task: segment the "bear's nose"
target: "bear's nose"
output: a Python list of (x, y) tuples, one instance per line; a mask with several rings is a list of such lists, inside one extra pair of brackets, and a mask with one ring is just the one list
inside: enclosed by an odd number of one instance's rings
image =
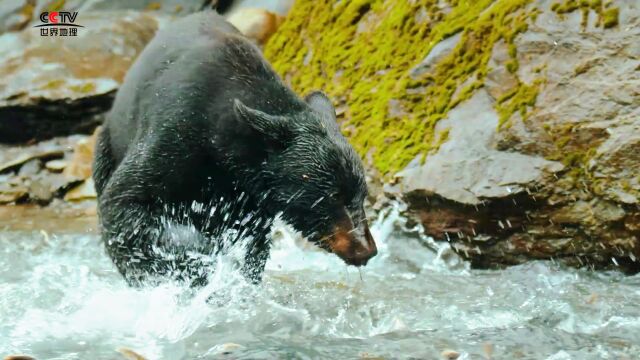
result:
[(364, 244), (361, 246), (356, 246), (354, 256), (350, 259), (351, 265), (360, 266), (365, 266), (370, 259), (376, 256), (378, 252), (376, 244), (371, 234), (367, 225), (365, 223), (363, 232), (364, 234)]
[(364, 266), (372, 258), (377, 255), (377, 247), (366, 223), (362, 223), (359, 229), (355, 229), (350, 231), (338, 230), (329, 242), (329, 246), (332, 252), (339, 256), (343, 261), (349, 265), (360, 266)]

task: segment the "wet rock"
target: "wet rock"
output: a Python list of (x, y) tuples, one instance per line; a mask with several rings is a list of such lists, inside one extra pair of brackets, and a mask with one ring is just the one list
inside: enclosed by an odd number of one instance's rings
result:
[(223, 343), (225, 344), (220, 344), (215, 346), (211, 348), (206, 352), (205, 356), (213, 356), (228, 355), (232, 354), (236, 351), (244, 348), (242, 345), (234, 343)]
[(483, 348), (484, 358), (487, 359), (492, 359), (493, 357), (494, 349), (494, 345), (490, 343), (486, 342), (484, 342), (482, 348)]
[(284, 18), (272, 12), (258, 8), (242, 8), (228, 15), (227, 20), (237, 28), (239, 29), (242, 34), (260, 44), (264, 44), (277, 29), (283, 20)]
[(368, 352), (361, 352), (359, 355), (359, 359), (366, 360), (385, 360), (385, 358), (381, 356), (376, 355)]
[(454, 350), (443, 350), (441, 354), (442, 358), (446, 360), (454, 360), (459, 358), (460, 357), (460, 353)]
[(618, 202), (631, 205), (640, 203), (640, 111), (628, 115), (627, 119), (617, 122), (606, 127), (608, 138), (597, 148), (591, 163), (591, 171), (604, 186), (600, 189), (604, 196)]
[(36, 359), (30, 356), (26, 355), (8, 355), (4, 357), (4, 360), (36, 360)]
[(21, 186), (26, 188), (28, 193), (26, 197), (19, 199), (24, 202), (28, 202), (43, 205), (49, 204), (55, 197), (62, 197), (69, 188), (78, 183), (76, 179), (71, 179), (59, 173), (50, 173), (43, 171), (27, 177), (21, 176), (14, 178), (17, 186)]
[(51, 185), (44, 181), (40, 181), (40, 179), (34, 179), (30, 181), (28, 190), (29, 192), (29, 196), (30, 200), (37, 203), (46, 204), (52, 200), (53, 196), (53, 192), (51, 190)]
[(146, 358), (145, 357), (130, 349), (126, 348), (120, 348), (116, 350), (125, 357), (124, 358), (128, 359), (129, 360), (146, 360)]
[(0, 182), (0, 204), (6, 204), (15, 203), (20, 201), (28, 197), (28, 189), (21, 185), (15, 185), (4, 182)]
[(63, 199), (66, 201), (80, 201), (84, 200), (95, 199), (97, 196), (92, 177), (82, 182), (80, 185), (79, 185), (67, 192)]
[(21, 166), (19, 171), (18, 174), (20, 176), (32, 176), (37, 174), (43, 167), (42, 162), (41, 160), (36, 158), (28, 161)]
[(92, 171), (93, 154), (97, 135), (99, 128), (98, 128), (91, 137), (85, 138), (78, 141), (74, 147), (73, 156), (71, 160), (64, 170), (64, 175), (72, 179), (81, 179), (83, 180), (91, 177)]
[(57, 159), (59, 160), (51, 160), (46, 162), (45, 167), (47, 170), (58, 173), (63, 171), (68, 165), (68, 161)]
[[(78, 135), (65, 138), (57, 138), (29, 146), (5, 147), (0, 153), (0, 161), (4, 161), (2, 168), (4, 172), (0, 177), (5, 185), (0, 190), (4, 194), (2, 203), (19, 202), (30, 202), (43, 205), (49, 203), (55, 198), (61, 198), (72, 187), (90, 175), (94, 138)], [(60, 171), (70, 162), (64, 159), (74, 159), (74, 166), (67, 175)], [(91, 192), (84, 191), (82, 198), (90, 197)], [(46, 165), (42, 165), (46, 160)]]
[(227, 353), (237, 350), (244, 348), (240, 345), (235, 343), (226, 343), (221, 345), (221, 352), (223, 353)]
[(18, 33), (6, 33), (0, 36), (0, 52), (4, 55), (0, 60), (0, 142), (23, 142), (34, 139), (39, 140), (66, 134), (91, 132), (102, 119), (100, 115), (109, 109), (116, 90), (128, 68), (159, 26), (160, 18), (148, 13), (125, 12), (113, 13), (104, 12), (96, 13), (83, 12), (79, 14), (77, 22), (83, 26), (75, 37), (41, 36), (38, 28), (29, 27)]
[[(21, 166), (26, 163), (35, 159), (43, 159), (58, 158), (63, 156), (64, 154), (63, 150), (59, 148), (49, 149), (50, 150), (42, 149), (34, 149), (32, 148), (20, 154), (12, 159), (0, 164), (0, 173), (2, 173), (16, 168)], [(18, 148), (13, 148), (14, 151), (10, 151), (6, 154), (0, 158), (5, 158), (11, 156), (11, 152), (18, 152), (22, 151)]]

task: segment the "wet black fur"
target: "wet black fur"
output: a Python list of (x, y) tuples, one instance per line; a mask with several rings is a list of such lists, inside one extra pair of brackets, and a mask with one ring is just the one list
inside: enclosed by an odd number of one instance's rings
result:
[(181, 19), (162, 29), (145, 49), (127, 75), (97, 143), (93, 174), (98, 196), (103, 239), (108, 253), (122, 274), (134, 285), (152, 275), (180, 274), (177, 278), (204, 279), (196, 254), (212, 255), (221, 249), (220, 235), (226, 230), (234, 228), (240, 231), (236, 238), (252, 236), (253, 240), (247, 251), (244, 272), (252, 279), (259, 280), (269, 253), (269, 226), (278, 213), (312, 241), (317, 242), (332, 231), (335, 224), (349, 214), (354, 221), (364, 221), (362, 206), (366, 192), (361, 161), (339, 131), (333, 107), (322, 93), (312, 93), (304, 101), (284, 85), (253, 44), (241, 37), (234, 28), (212, 12), (203, 12)]

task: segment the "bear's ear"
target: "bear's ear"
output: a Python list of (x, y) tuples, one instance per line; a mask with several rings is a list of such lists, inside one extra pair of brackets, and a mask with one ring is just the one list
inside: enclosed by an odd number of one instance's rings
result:
[(335, 109), (329, 98), (321, 91), (314, 91), (306, 96), (305, 100), (310, 107), (314, 110), (318, 112), (327, 116), (336, 122), (336, 114)]
[(263, 135), (270, 140), (283, 144), (293, 136), (286, 118), (267, 114), (259, 110), (248, 107), (238, 99), (236, 98), (233, 106), (236, 117), (241, 121), (247, 124), (252, 128)]

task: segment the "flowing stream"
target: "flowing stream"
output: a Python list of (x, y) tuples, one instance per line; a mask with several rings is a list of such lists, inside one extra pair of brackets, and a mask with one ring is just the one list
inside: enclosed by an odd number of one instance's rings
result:
[(277, 239), (261, 286), (247, 285), (231, 261), (220, 258), (209, 285), (196, 291), (176, 284), (140, 289), (128, 288), (107, 257), (97, 235), (10, 231), (0, 232), (0, 356), (19, 352), (40, 359), (126, 359), (117, 349), (127, 348), (150, 359), (438, 359), (458, 353), (460, 359), (637, 359), (640, 352), (640, 276), (625, 276), (616, 272), (600, 273), (565, 268), (550, 262), (535, 262), (498, 271), (471, 270), (445, 244), (401, 230), (405, 225), (396, 208), (389, 208), (371, 227), (381, 252), (361, 271), (343, 264), (337, 257), (313, 249), (286, 227), (279, 224), (274, 231)]

